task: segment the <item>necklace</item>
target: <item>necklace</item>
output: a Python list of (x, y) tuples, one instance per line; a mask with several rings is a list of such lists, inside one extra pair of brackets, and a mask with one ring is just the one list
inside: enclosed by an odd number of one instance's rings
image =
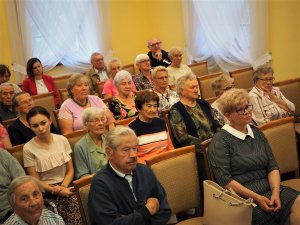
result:
[(84, 103), (79, 102), (79, 101), (74, 98), (71, 99), (77, 104), (82, 107), (85, 107), (88, 103), (88, 99), (86, 98), (84, 102)]
[(164, 97), (169, 103), (169, 94), (167, 90), (166, 91), (166, 95), (159, 91), (158, 89), (154, 88), (155, 91), (162, 95), (163, 99)]

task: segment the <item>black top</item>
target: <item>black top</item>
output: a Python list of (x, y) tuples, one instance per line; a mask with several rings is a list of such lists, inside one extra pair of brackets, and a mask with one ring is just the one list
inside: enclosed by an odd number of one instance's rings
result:
[(151, 64), (151, 68), (156, 67), (161, 65), (162, 66), (167, 67), (171, 64), (171, 60), (168, 57), (168, 52), (167, 52), (163, 50), (161, 50), (162, 54), (162, 59), (160, 60), (156, 59), (152, 56), (152, 52), (150, 51), (149, 50), (148, 54)]
[(16, 118), (18, 114), (14, 109), (10, 110), (10, 109), (4, 106), (2, 102), (0, 102), (0, 116), (3, 122), (3, 120), (13, 119), (11, 118)]

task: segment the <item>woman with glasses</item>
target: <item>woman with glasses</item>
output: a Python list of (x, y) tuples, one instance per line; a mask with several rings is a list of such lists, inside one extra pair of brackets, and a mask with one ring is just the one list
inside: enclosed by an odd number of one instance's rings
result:
[(224, 125), (220, 131), (213, 136), (211, 144), (209, 146), (208, 153), (209, 159), (214, 177), (217, 183), (227, 189), (231, 188), (239, 195), (247, 199), (251, 197), (258, 206), (253, 208), (252, 225), (284, 225), (289, 218), (291, 225), (300, 224), (300, 201), (299, 192), (288, 187), (280, 185), (280, 176), (279, 169), (267, 140), (261, 131), (257, 128), (249, 124), (252, 118), (252, 110), (253, 106), (249, 103), (249, 98), (247, 92), (242, 89), (231, 89), (224, 93), (219, 100), (219, 108), (229, 121), (229, 124)]
[(75, 174), (76, 180), (87, 175), (95, 173), (107, 164), (107, 160), (105, 151), (106, 145), (105, 136), (106, 138), (106, 131), (105, 126), (107, 118), (104, 110), (96, 107), (91, 107), (84, 110), (82, 117), (83, 123), (87, 130), (87, 134), (80, 139), (75, 145), (74, 149), (73, 158), (75, 169)]
[(271, 67), (260, 67), (254, 71), (253, 76), (253, 80), (255, 85), (249, 93), (251, 105), (252, 103), (254, 107), (253, 110), (253, 119), (257, 125), (292, 115), (295, 110), (295, 105), (286, 98), (284, 96), (278, 87), (273, 87), (274, 75), (273, 77), (274, 72)]

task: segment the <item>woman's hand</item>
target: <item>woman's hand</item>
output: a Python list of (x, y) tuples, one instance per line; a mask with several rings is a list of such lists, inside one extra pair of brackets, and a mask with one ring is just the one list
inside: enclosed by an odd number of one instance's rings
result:
[(56, 195), (61, 191), (63, 191), (61, 190), (65, 188), (63, 186), (55, 185), (56, 186), (52, 186), (52, 194), (56, 194)]
[(74, 188), (72, 187), (66, 187), (68, 188), (64, 188), (57, 194), (60, 196), (65, 197), (69, 197), (73, 195), (74, 193)]
[(263, 211), (271, 213), (272, 212), (274, 212), (274, 207), (273, 203), (275, 202), (271, 202), (271, 200), (264, 196), (262, 196), (260, 195), (256, 200), (256, 202)]
[(274, 212), (276, 212), (280, 210), (281, 208), (281, 202), (279, 192), (280, 194), (280, 190), (275, 189), (272, 191), (272, 195), (270, 201), (270, 205), (272, 205)]

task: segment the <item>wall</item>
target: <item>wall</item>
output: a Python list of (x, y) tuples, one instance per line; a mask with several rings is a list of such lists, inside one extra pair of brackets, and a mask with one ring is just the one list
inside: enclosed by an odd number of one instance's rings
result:
[[(185, 46), (185, 39), (183, 25), (181, 0), (110, 0), (112, 32), (112, 46), (115, 56), (121, 59), (124, 65), (126, 64), (133, 63), (137, 54), (147, 52), (147, 41), (149, 37), (156, 36), (160, 38), (163, 42), (163, 48), (167, 50), (174, 45)], [(276, 80), (281, 80), (298, 77), (300, 76), (300, 1), (296, 0), (269, 0), (269, 44), (270, 50), (273, 54), (272, 66), (274, 67), (275, 71)], [(11, 65), (12, 58), (8, 32), (7, 16), (6, 11), (5, 0), (0, 0), (0, 47), (1, 51), (0, 58), (0, 63)]]

